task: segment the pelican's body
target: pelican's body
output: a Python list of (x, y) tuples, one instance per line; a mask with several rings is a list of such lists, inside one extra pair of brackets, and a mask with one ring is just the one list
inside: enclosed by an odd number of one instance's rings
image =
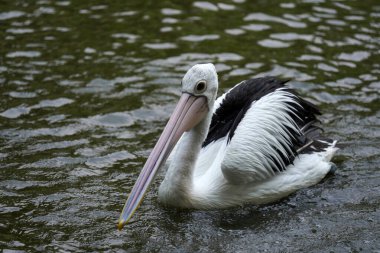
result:
[(275, 201), (301, 188), (310, 186), (319, 182), (330, 171), (331, 165), (330, 161), (336, 150), (335, 141), (321, 138), (319, 134), (319, 127), (313, 126), (317, 121), (316, 116), (319, 112), (315, 106), (299, 97), (294, 91), (286, 87), (284, 82), (271, 77), (254, 79), (241, 82), (225, 94), (215, 100), (218, 86), (218, 81), (215, 67), (211, 64), (199, 64), (190, 69), (183, 78), (182, 97), (157, 144), (147, 162), (125, 206), (119, 222), (119, 227), (123, 226), (129, 219), (141, 201), (143, 196), (158, 170), (167, 161), (168, 169), (158, 192), (158, 198), (161, 203), (177, 207), (206, 209), (217, 208), (224, 208), (247, 203), (261, 204)]

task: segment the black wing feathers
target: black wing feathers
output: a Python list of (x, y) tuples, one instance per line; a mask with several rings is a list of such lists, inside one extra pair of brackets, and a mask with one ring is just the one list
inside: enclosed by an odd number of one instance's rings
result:
[(284, 81), (271, 77), (264, 77), (244, 81), (227, 93), (219, 108), (214, 113), (208, 134), (202, 146), (206, 146), (212, 142), (224, 137), (228, 135), (230, 140), (233, 136), (234, 132), (236, 128), (253, 102), (258, 100), (262, 97), (274, 91), (279, 88), (284, 87), (284, 84), (288, 81)]
[(288, 80), (280, 80), (274, 77), (264, 77), (262, 78), (257, 78), (244, 81), (235, 87), (227, 93), (220, 106), (213, 115), (208, 134), (203, 144), (203, 147), (223, 137), (228, 136), (228, 140), (231, 140), (237, 127), (254, 101), (258, 100), (264, 96), (280, 88), (294, 95), (292, 98), (298, 103), (291, 103), (290, 107), (294, 113), (290, 113), (290, 115), (297, 125), (300, 131), (295, 131), (287, 126), (287, 129), (291, 137), (291, 150), (287, 150), (286, 156), (276, 148), (277, 154), (281, 156), (282, 165), (274, 157), (270, 157), (274, 164), (274, 168), (272, 168), (275, 172), (285, 170), (286, 166), (292, 163), (296, 155), (302, 153), (318, 152), (326, 148), (332, 141), (320, 137), (321, 128), (315, 125), (318, 121), (317, 116), (321, 114), (317, 107), (313, 104), (301, 98), (296, 92), (285, 85)]

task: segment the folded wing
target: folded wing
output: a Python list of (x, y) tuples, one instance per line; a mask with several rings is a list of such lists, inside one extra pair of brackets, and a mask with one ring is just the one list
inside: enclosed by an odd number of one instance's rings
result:
[(203, 145), (204, 147), (223, 137), (228, 137), (228, 144), (221, 168), (224, 176), (231, 184), (243, 184), (266, 180), (285, 170), (288, 165), (292, 163), (296, 156), (301, 153), (321, 151), (328, 146), (329, 140), (322, 139), (320, 135), (321, 129), (314, 125), (318, 122), (316, 116), (321, 113), (314, 105), (301, 98), (291, 89), (285, 85), (286, 81), (279, 80), (273, 77), (266, 77), (247, 80), (236, 86), (225, 94), (214, 113), (208, 135)]

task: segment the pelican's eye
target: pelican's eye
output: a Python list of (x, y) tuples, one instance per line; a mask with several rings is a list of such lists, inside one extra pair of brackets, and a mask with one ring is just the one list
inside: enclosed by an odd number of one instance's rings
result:
[(203, 93), (207, 88), (207, 86), (206, 81), (202, 80), (198, 82), (195, 87), (195, 93)]

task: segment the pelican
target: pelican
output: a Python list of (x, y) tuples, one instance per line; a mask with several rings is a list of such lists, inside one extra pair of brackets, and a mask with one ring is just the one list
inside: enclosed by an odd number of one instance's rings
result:
[(333, 166), (330, 161), (337, 149), (335, 141), (320, 136), (321, 128), (317, 126), (319, 111), (316, 106), (300, 97), (295, 91), (286, 86), (286, 82), (272, 77), (255, 78), (241, 82), (217, 99), (218, 82), (217, 71), (212, 63), (207, 64), (198, 64), (189, 69), (182, 81), (182, 94), (176, 107), (161, 135), (146, 162), (127, 200), (119, 219), (118, 228), (121, 229), (130, 219), (138, 207), (158, 171), (167, 164), (167, 171), (158, 191), (158, 199), (162, 204), (182, 208), (207, 209), (227, 208), (247, 203), (258, 204), (269, 203), (280, 199), (299, 189), (313, 185), (323, 179)]

